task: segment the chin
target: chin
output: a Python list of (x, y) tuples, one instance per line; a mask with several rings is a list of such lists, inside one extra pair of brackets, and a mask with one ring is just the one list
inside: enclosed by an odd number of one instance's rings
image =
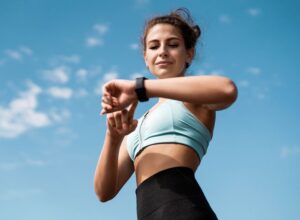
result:
[(165, 78), (169, 78), (181, 76), (183, 74), (174, 74), (174, 70), (168, 69), (162, 69), (158, 70), (153, 72), (153, 73), (156, 77), (161, 79)]

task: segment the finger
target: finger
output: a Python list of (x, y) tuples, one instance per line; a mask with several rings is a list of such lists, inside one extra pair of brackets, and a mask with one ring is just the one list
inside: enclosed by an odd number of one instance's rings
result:
[(107, 94), (109, 95), (106, 95), (106, 97), (111, 105), (112, 105), (113, 101), (113, 98), (111, 94)]
[(103, 109), (102, 109), (99, 114), (102, 115), (107, 114), (107, 112)]
[(107, 120), (110, 126), (112, 127), (116, 127), (116, 124), (115, 119), (113, 113), (109, 113), (111, 114), (107, 114)]
[(112, 102), (111, 100), (112, 100), (110, 95), (103, 95), (102, 98), (102, 103), (110, 104), (111, 106)]
[(136, 107), (137, 107), (138, 103), (139, 102), (135, 101), (129, 106), (128, 113), (128, 120), (131, 121), (132, 121)]
[(110, 80), (109, 82), (105, 83), (102, 87), (102, 94), (105, 94), (114, 95), (115, 85), (115, 80)]
[(119, 104), (118, 99), (116, 97), (112, 97), (111, 95), (111, 105), (117, 107)]
[(108, 110), (112, 110), (113, 107), (109, 104), (103, 103), (102, 101), (101, 105), (103, 109)]
[(108, 92), (107, 84), (107, 83), (103, 85), (102, 88), (102, 93), (103, 95), (107, 95), (111, 93)]
[(101, 110), (101, 114), (105, 114), (112, 113), (116, 112), (118, 110), (104, 108), (104, 109)]
[(138, 121), (137, 120), (133, 120), (131, 124), (129, 126), (129, 131), (131, 132), (135, 130), (138, 124)]
[(128, 111), (125, 109), (124, 109), (120, 112), (123, 114), (121, 115), (122, 117), (121, 116), (122, 124), (128, 124)]
[(114, 115), (116, 126), (117, 129), (121, 129), (122, 127), (122, 121), (121, 116), (122, 118), (121, 113), (120, 111), (117, 112), (113, 113)]

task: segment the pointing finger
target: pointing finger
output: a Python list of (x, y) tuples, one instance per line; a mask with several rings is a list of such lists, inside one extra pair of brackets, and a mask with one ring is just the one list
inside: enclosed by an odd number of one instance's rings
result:
[(128, 119), (130, 122), (133, 118), (135, 110), (138, 104), (138, 103), (139, 102), (135, 101), (129, 106), (128, 113)]

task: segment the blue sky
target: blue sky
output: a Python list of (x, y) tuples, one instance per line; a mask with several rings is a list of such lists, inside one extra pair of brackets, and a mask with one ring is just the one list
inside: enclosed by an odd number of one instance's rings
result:
[[(105, 130), (105, 116), (99, 116), (100, 107), (101, 85), (109, 79), (117, 78), (132, 79), (140, 75), (152, 77), (145, 68), (139, 46), (139, 40), (145, 19), (182, 6), (189, 8), (196, 22), (201, 26), (203, 34), (198, 47), (197, 56), (189, 71), (190, 75), (222, 75), (232, 78), (239, 88), (239, 99), (229, 110), (218, 112), (214, 138), (196, 176), (212, 207), (221, 220), (297, 219), (300, 201), (300, 180), (299, 173), (300, 161), (299, 120), (297, 116), (300, 111), (299, 92), (300, 77), (299, 73), (300, 29), (299, 3), (295, 0), (281, 1), (233, 0), (225, 1), (169, 0), (87, 1), (29, 0), (25, 1), (0, 1), (0, 219), (11, 220), (29, 220), (135, 219), (135, 181), (133, 176), (115, 199), (107, 203), (99, 203), (93, 191), (93, 177)], [(155, 99), (137, 106), (136, 118), (156, 101)]]

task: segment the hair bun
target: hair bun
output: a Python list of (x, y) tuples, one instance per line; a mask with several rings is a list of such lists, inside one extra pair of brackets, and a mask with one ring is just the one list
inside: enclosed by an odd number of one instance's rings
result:
[(198, 25), (194, 25), (192, 28), (195, 34), (196, 38), (196, 39), (200, 37), (201, 35), (201, 30), (199, 26)]

